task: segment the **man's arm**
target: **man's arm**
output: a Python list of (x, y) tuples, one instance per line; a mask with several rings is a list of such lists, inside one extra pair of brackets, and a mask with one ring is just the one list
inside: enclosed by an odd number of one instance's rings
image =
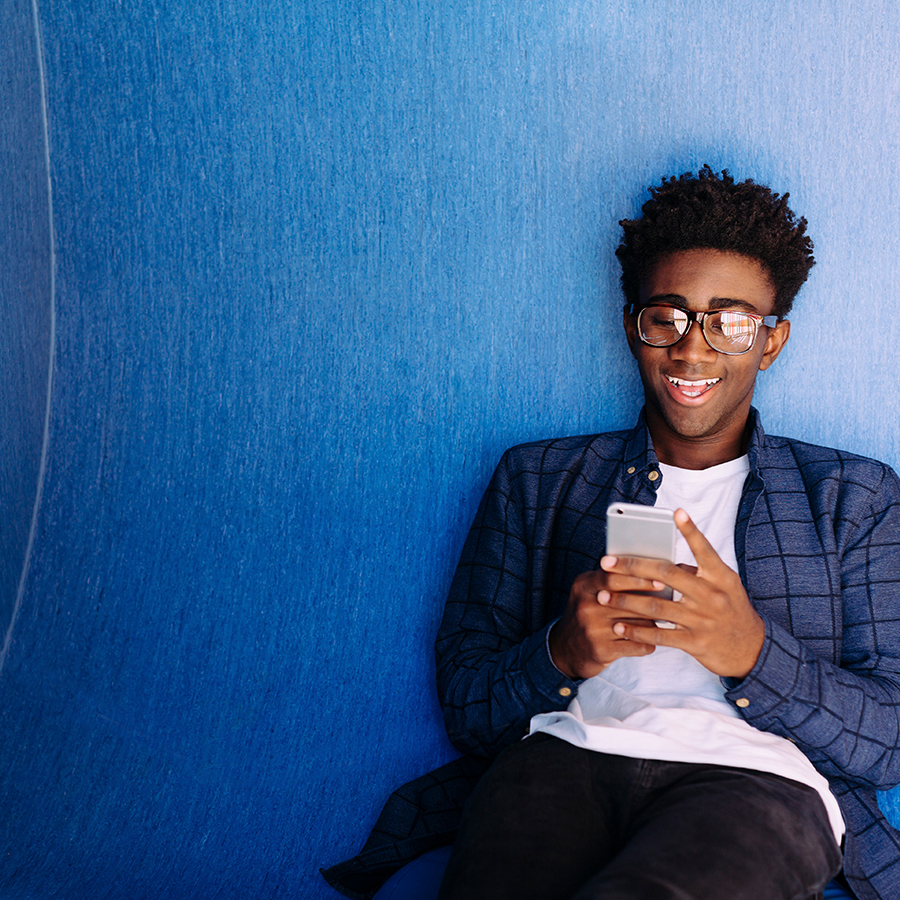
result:
[(843, 542), (841, 560), (841, 603), (835, 607), (842, 617), (841, 663), (839, 667), (814, 655), (782, 626), (767, 621), (766, 639), (755, 667), (740, 684), (728, 683), (728, 696), (752, 725), (791, 738), (826, 777), (839, 777), (880, 790), (888, 790), (900, 783), (900, 481), (891, 469), (884, 466), (881, 482), (872, 486), (870, 502), (851, 520), (854, 527)]
[(726, 695), (751, 725), (793, 740), (825, 777), (838, 777), (879, 790), (890, 790), (900, 782), (900, 726), (900, 678), (895, 670), (896, 659), (884, 667), (880, 660), (871, 671), (859, 672), (834, 665), (817, 657), (787, 631), (773, 623), (767, 621), (767, 636), (758, 664), (745, 680), (729, 687)]
[[(511, 451), (503, 457), (485, 494), (464, 547), (450, 591), (436, 645), (438, 689), (449, 737), (460, 750), (480, 755), (493, 755), (526, 734), (532, 715), (566, 708), (577, 692), (577, 683), (621, 656), (645, 655), (655, 648), (621, 638), (613, 632), (613, 624), (628, 617), (617, 610), (597, 604), (597, 591), (608, 584), (606, 572), (587, 572), (575, 578), (565, 607), (550, 585), (550, 570), (559, 565), (558, 552), (551, 565), (546, 545), (554, 532), (560, 499), (567, 494), (569, 482), (566, 468), (557, 460), (545, 468), (541, 446), (522, 453)], [(632, 589), (650, 589), (644, 579), (613, 577)], [(590, 656), (586, 665), (570, 666), (572, 649)]]
[(578, 686), (553, 665), (547, 649), (547, 634), (553, 614), (541, 585), (534, 584), (534, 548), (529, 545), (525, 505), (518, 485), (511, 482), (508, 453), (499, 464), (478, 509), (452, 583), (436, 643), (438, 691), (450, 740), (460, 751), (491, 757), (526, 734), (530, 718), (538, 712), (565, 709)]

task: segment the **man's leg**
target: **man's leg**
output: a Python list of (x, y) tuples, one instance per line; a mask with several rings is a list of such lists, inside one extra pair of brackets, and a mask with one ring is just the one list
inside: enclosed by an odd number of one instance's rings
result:
[(815, 895), (840, 866), (840, 857), (821, 800), (814, 791), (791, 781), (744, 770), (630, 759), (585, 751), (548, 736), (537, 735), (504, 751), (485, 776), (467, 806), (438, 900), (559, 900), (577, 895), (578, 900), (623, 898), (697, 900), (804, 900)]
[(482, 778), (466, 806), (460, 831), (437, 900), (557, 900), (571, 895), (610, 859), (614, 851), (606, 819), (606, 798), (593, 796), (591, 764), (594, 754), (548, 735), (537, 734), (504, 750)]
[(812, 788), (772, 775), (744, 770), (647, 761), (644, 775), (646, 792), (630, 824), (625, 845), (617, 855), (575, 895), (575, 900), (673, 900), (803, 900), (821, 895), (822, 888), (841, 868), (841, 856), (820, 797)]

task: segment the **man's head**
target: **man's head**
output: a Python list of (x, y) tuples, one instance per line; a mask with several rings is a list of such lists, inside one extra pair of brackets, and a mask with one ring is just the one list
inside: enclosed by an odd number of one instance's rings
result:
[(784, 318), (814, 262), (804, 219), (796, 220), (783, 198), (749, 180), (737, 185), (725, 171), (719, 176), (706, 166), (699, 174), (664, 180), (644, 205), (642, 219), (622, 222), (625, 237), (617, 252), (623, 270), (622, 281), (627, 301), (622, 319), (631, 350), (637, 361), (644, 387), (646, 419), (659, 460), (685, 468), (706, 468), (742, 454), (748, 437), (746, 428), (757, 373), (774, 363), (788, 339), (791, 323)]
[(780, 317), (787, 315), (798, 292), (814, 263), (812, 242), (806, 234), (806, 220), (795, 216), (787, 205), (788, 193), (781, 196), (750, 180), (736, 184), (725, 170), (719, 175), (705, 165), (696, 176), (689, 174), (662, 180), (661, 186), (650, 188), (651, 198), (643, 205), (641, 219), (620, 221), (625, 236), (616, 253), (622, 267), (622, 285), (628, 304), (638, 303), (640, 286), (661, 259), (674, 252), (701, 248), (740, 253), (761, 263), (768, 274), (775, 289), (774, 313)]

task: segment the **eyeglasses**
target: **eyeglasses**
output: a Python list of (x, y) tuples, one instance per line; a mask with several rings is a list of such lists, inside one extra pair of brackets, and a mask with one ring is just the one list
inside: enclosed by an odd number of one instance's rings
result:
[(639, 308), (636, 304), (632, 304), (629, 311), (631, 315), (637, 315), (637, 332), (641, 342), (654, 347), (668, 347), (674, 345), (685, 336), (695, 321), (699, 323), (705, 340), (712, 349), (727, 355), (739, 355), (747, 352), (753, 347), (760, 324), (773, 328), (779, 320), (775, 315), (763, 316), (735, 310), (718, 310), (699, 312), (668, 304), (656, 304)]

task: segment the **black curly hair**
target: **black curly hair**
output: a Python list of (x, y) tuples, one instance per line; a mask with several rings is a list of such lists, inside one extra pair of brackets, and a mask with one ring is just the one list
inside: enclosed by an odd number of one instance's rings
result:
[(774, 314), (785, 317), (814, 264), (813, 243), (806, 233), (806, 218), (797, 218), (787, 204), (789, 194), (780, 195), (750, 179), (736, 184), (726, 169), (720, 175), (706, 165), (696, 174), (686, 173), (678, 177), (664, 178), (660, 186), (650, 188), (651, 199), (643, 204), (641, 219), (620, 221), (625, 236), (616, 253), (622, 268), (621, 281), (626, 300), (629, 304), (638, 302), (639, 285), (661, 258), (675, 251), (704, 248), (736, 252), (758, 260), (767, 269), (776, 291)]

